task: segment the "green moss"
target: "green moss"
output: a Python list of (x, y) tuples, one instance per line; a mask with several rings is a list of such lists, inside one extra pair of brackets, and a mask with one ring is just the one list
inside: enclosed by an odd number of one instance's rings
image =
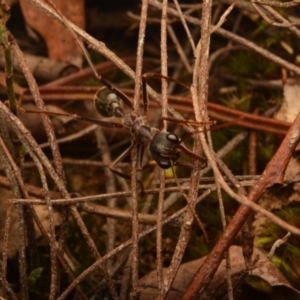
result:
[[(277, 249), (271, 261), (279, 268), (288, 280), (298, 288), (300, 287), (300, 239), (298, 236), (292, 235), (287, 242)], [(271, 248), (275, 241), (286, 235), (286, 231), (271, 222), (267, 222), (264, 226), (262, 232), (258, 238), (256, 238), (256, 245), (262, 248), (268, 252)], [(274, 211), (275, 214), (292, 225), (298, 228), (300, 227), (300, 207), (298, 203), (296, 203), (282, 209)]]
[(238, 286), (234, 291), (234, 299), (239, 300), (237, 299), (248, 300), (256, 299), (263, 300), (269, 300), (272, 291), (272, 287), (265, 281), (258, 277), (254, 276), (247, 276)]
[(279, 70), (275, 64), (261, 56), (253, 52), (243, 51), (238, 51), (231, 55), (227, 65), (228, 67), (234, 75), (240, 78), (266, 78)]
[(245, 278), (245, 282), (252, 287), (257, 290), (266, 293), (271, 293), (272, 289), (272, 288), (267, 282), (256, 276), (248, 276)]
[(28, 287), (31, 292), (38, 292), (39, 290), (38, 284), (38, 280), (39, 280), (44, 269), (45, 268), (39, 267), (31, 272), (27, 279)]

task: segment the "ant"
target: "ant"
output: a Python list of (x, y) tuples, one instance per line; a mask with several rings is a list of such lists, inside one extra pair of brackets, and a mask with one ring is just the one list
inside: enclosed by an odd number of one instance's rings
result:
[[(121, 91), (97, 73), (96, 78), (105, 86), (98, 90), (94, 97), (94, 107), (99, 114), (104, 117), (116, 117), (121, 119), (121, 123), (101, 120), (87, 117), (83, 117), (76, 114), (59, 113), (57, 112), (53, 113), (46, 111), (24, 110), (27, 113), (43, 113), (64, 116), (70, 116), (74, 119), (94, 123), (103, 127), (112, 128), (125, 128), (130, 132), (133, 141), (129, 148), (122, 153), (110, 164), (109, 168), (113, 173), (126, 179), (131, 179), (131, 177), (115, 169), (116, 164), (129, 155), (134, 147), (137, 146), (138, 163), (138, 171), (143, 170), (142, 161), (145, 149), (148, 149), (149, 155), (158, 165), (161, 169), (167, 169), (176, 166), (181, 166), (196, 170), (203, 169), (206, 165), (206, 160), (202, 157), (189, 150), (184, 144), (185, 140), (198, 131), (190, 132), (186, 133), (182, 138), (173, 133), (163, 131), (157, 128), (151, 127), (145, 123), (149, 104), (149, 100), (146, 87), (148, 78), (164, 79), (185, 85), (177, 80), (164, 76), (158, 73), (146, 73), (142, 75), (142, 82), (143, 114), (133, 111), (133, 105), (129, 98)], [(203, 163), (199, 166), (184, 160), (180, 160), (182, 150), (188, 157), (190, 157)], [(169, 118), (161, 118), (164, 120), (187, 124), (199, 125), (193, 121), (179, 121)], [(125, 103), (132, 111), (128, 113), (125, 112), (123, 107)], [(199, 124), (202, 126), (216, 124), (212, 121)], [(139, 181), (143, 194), (143, 183)]]
[[(94, 105), (97, 112), (104, 117), (116, 117), (121, 119), (121, 123), (119, 123), (84, 117), (75, 114), (59, 113), (53, 113), (46, 111), (22, 110), (27, 113), (43, 113), (64, 116), (70, 116), (75, 119), (97, 124), (103, 127), (116, 128), (124, 128), (128, 130), (132, 137), (132, 142), (129, 148), (122, 153), (110, 164), (109, 168), (113, 173), (126, 179), (131, 179), (131, 177), (115, 169), (118, 162), (119, 162), (131, 153), (132, 149), (137, 145), (137, 155), (138, 159), (137, 164), (138, 171), (143, 170), (142, 161), (145, 149), (147, 149), (151, 158), (157, 163), (160, 168), (165, 169), (175, 166), (181, 166), (196, 170), (203, 169), (206, 165), (206, 160), (202, 157), (189, 150), (184, 144), (185, 140), (198, 131), (190, 132), (186, 133), (182, 138), (173, 133), (163, 131), (157, 128), (151, 127), (145, 123), (148, 110), (149, 102), (147, 90), (147, 79), (151, 78), (158, 79), (165, 79), (180, 84), (189, 90), (189, 86), (177, 80), (158, 73), (146, 73), (142, 75), (142, 87), (143, 113), (141, 114), (135, 111), (132, 103), (126, 94), (111, 84), (96, 71), (84, 46), (69, 26), (67, 22), (54, 5), (47, 1), (59, 14), (65, 22), (65, 26), (69, 28), (77, 42), (81, 48), (87, 61), (94, 73), (95, 78), (104, 85), (96, 94), (94, 98)], [(183, 124), (190, 124), (198, 126), (213, 125), (214, 121), (199, 123), (192, 121), (179, 121), (166, 117), (161, 119), (171, 121)], [(191, 158), (202, 162), (199, 166), (184, 160), (180, 160), (181, 155), (181, 151)], [(128, 106), (132, 111), (126, 114), (123, 108), (124, 104)], [(142, 181), (138, 181), (141, 187), (142, 194), (144, 190)]]

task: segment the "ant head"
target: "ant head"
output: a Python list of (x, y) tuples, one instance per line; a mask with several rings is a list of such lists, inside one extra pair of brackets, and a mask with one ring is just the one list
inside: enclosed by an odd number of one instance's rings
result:
[[(175, 165), (178, 165), (197, 170), (204, 168), (206, 165), (206, 160), (193, 152), (186, 147), (183, 143), (183, 139), (180, 138), (175, 134), (167, 132), (158, 132), (154, 136), (150, 144), (149, 149), (150, 155), (162, 169), (167, 169)], [(202, 162), (202, 166), (197, 166), (192, 163), (183, 160), (179, 161), (181, 150), (188, 156), (201, 162)]]
[(180, 150), (179, 146), (182, 142), (180, 138), (175, 134), (167, 132), (158, 132), (154, 136), (150, 144), (149, 149), (150, 156), (154, 159), (161, 168), (166, 169), (170, 168), (180, 157)]

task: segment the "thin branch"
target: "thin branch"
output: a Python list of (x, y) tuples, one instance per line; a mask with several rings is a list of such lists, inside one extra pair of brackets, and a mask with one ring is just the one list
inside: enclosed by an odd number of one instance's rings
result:
[[(191, 299), (199, 292), (203, 293), (210, 281), (222, 259), (224, 253), (228, 248), (251, 212), (251, 208), (257, 207), (258, 211), (262, 212), (261, 208), (256, 203), (264, 193), (266, 189), (276, 183), (282, 183), (285, 170), (292, 154), (300, 139), (300, 113), (299, 113), (278, 150), (269, 163), (263, 174), (250, 191), (247, 198), (242, 195), (238, 195), (231, 190), (224, 180), (217, 167), (208, 147), (204, 143), (203, 146), (206, 156), (211, 164), (216, 176), (222, 187), (229, 195), (244, 205), (242, 205), (233, 217), (226, 230), (214, 247), (209, 257), (204, 262), (202, 266), (198, 269), (183, 298), (184, 300)], [(264, 211), (263, 214), (273, 221), (276, 219), (281, 225), (289, 231), (292, 229), (294, 234), (300, 235), (300, 230), (281, 220), (270, 216), (269, 212)]]

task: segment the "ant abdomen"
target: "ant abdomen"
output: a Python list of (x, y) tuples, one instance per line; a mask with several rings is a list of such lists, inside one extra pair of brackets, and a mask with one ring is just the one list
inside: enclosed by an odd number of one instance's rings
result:
[(123, 105), (123, 101), (112, 91), (107, 87), (102, 87), (102, 88), (98, 90), (94, 97), (94, 105), (98, 113), (104, 117), (111, 117), (113, 116), (118, 117), (122, 117), (124, 116)]

